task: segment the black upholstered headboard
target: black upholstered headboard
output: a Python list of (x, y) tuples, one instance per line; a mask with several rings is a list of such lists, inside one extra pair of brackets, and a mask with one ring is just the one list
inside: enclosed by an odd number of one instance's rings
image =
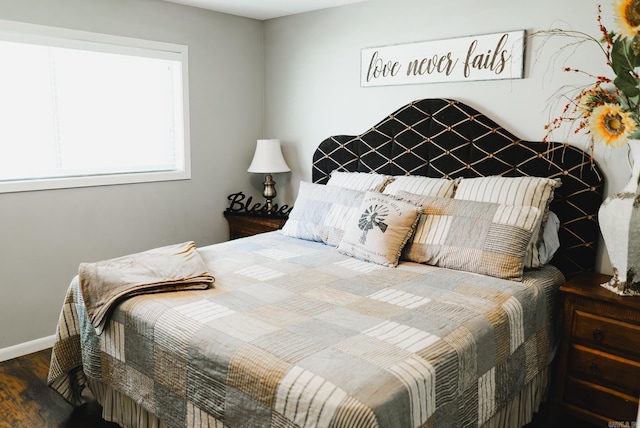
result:
[(316, 183), (326, 183), (332, 170), (371, 172), (392, 175), (418, 175), (450, 178), (498, 175), (505, 176), (538, 176), (562, 179), (562, 184), (556, 191), (550, 209), (559, 216), (561, 224), (559, 234), (561, 245), (552, 262), (568, 277), (594, 268), (599, 231), (596, 215), (603, 200), (604, 177), (601, 171), (585, 152), (569, 144), (523, 141), (478, 111), (458, 101), (447, 99), (423, 99), (405, 105), (359, 136), (332, 136), (321, 142), (313, 157), (312, 180)]

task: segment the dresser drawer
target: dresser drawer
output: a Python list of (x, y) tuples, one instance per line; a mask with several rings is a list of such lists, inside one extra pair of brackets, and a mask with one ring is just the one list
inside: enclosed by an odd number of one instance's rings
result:
[(571, 354), (571, 367), (574, 374), (576, 374), (591, 382), (602, 383), (624, 389), (628, 390), (637, 396), (640, 391), (640, 362), (635, 361), (623, 358), (593, 349), (574, 344)]
[(613, 421), (631, 421), (635, 420), (638, 409), (638, 400), (634, 397), (611, 390), (591, 383), (570, 377), (567, 379), (564, 398), (566, 402), (600, 415)]
[(640, 356), (640, 346), (631, 346), (631, 344), (636, 344), (640, 343), (640, 326), (628, 323), (578, 310), (576, 310), (574, 316), (573, 335), (575, 339), (585, 343), (618, 350), (635, 354)]

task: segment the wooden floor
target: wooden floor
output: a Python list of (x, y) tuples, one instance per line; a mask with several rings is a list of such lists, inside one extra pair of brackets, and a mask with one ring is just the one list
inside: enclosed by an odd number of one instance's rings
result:
[(50, 359), (51, 348), (21, 357), (0, 363), (0, 428), (118, 428), (117, 424), (105, 422), (100, 416), (101, 408), (96, 402), (74, 408), (56, 392), (48, 387), (46, 382)]
[[(94, 402), (75, 408), (70, 405), (58, 394), (46, 385), (51, 349), (48, 349), (0, 363), (0, 428), (118, 428), (118, 424), (102, 421), (100, 405)], [(524, 428), (549, 428), (544, 407), (541, 412), (535, 416), (534, 421)], [(575, 421), (563, 422), (562, 427), (591, 428), (590, 425)]]

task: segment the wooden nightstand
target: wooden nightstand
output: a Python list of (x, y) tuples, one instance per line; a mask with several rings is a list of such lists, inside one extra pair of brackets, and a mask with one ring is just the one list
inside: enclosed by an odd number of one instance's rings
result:
[(640, 297), (622, 297), (599, 286), (611, 277), (594, 273), (588, 273), (577, 276), (561, 286), (560, 290), (564, 298), (564, 313), (563, 334), (557, 368), (554, 396), (554, 412), (567, 414), (603, 427), (632, 426), (638, 414), (638, 398), (640, 394)]
[(257, 212), (253, 213), (245, 212), (224, 211), (224, 215), (229, 224), (229, 229), (230, 239), (234, 239), (254, 235), (260, 233), (276, 230), (282, 228), (288, 217), (287, 215), (269, 215)]

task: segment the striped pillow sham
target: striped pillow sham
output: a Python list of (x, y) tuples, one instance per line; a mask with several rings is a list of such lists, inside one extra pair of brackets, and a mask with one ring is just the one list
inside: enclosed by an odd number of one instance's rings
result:
[(363, 191), (382, 191), (387, 184), (391, 180), (391, 176), (374, 173), (350, 172), (334, 170), (332, 171), (329, 179), (327, 185), (337, 186), (354, 190)]
[(414, 234), (406, 244), (402, 256), (403, 260), (477, 273), (521, 282), (524, 266), (524, 256), (534, 233), (540, 226), (542, 211), (534, 206), (520, 206), (413, 195), (402, 191), (399, 196), (406, 200), (422, 205), (423, 213), (420, 217)]
[(459, 179), (454, 180), (441, 178), (434, 178), (422, 176), (393, 176), (391, 182), (387, 184), (383, 191), (384, 194), (397, 195), (401, 191), (405, 191), (414, 194), (449, 198), (453, 197), (458, 183)]
[(463, 178), (458, 185), (454, 198), (456, 199), (521, 206), (532, 206), (538, 208), (542, 214), (542, 220), (538, 229), (533, 231), (533, 237), (527, 251), (524, 262), (525, 268), (537, 268), (544, 264), (540, 257), (539, 247), (542, 243), (543, 229), (547, 220), (549, 207), (554, 195), (554, 190), (561, 185), (560, 180), (541, 177), (512, 177), (490, 176), (491, 177)]

